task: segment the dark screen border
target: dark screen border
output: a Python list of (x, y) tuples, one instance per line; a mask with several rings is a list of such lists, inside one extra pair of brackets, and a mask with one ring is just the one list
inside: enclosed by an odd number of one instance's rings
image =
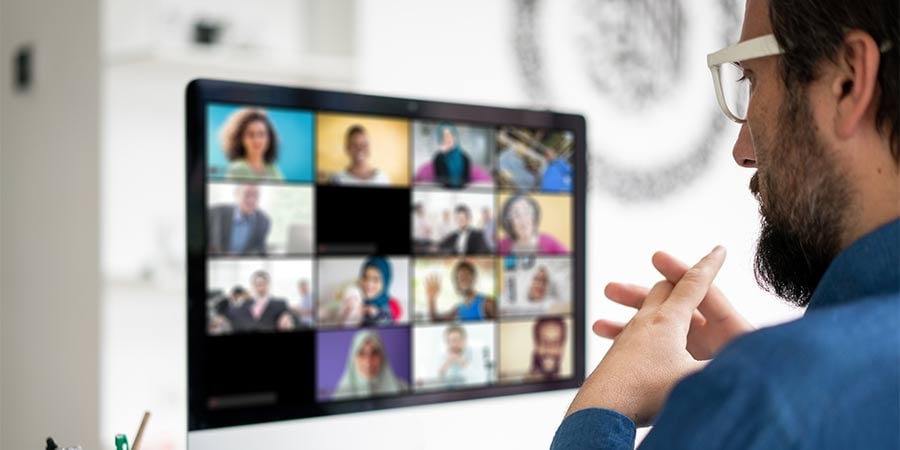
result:
[(208, 391), (206, 359), (210, 337), (206, 335), (205, 299), (206, 291), (205, 215), (206, 211), (206, 104), (214, 102), (398, 117), (409, 119), (442, 120), (490, 127), (511, 126), (570, 130), (575, 134), (575, 188), (573, 194), (574, 215), (573, 219), (574, 299), (585, 299), (585, 236), (587, 168), (586, 124), (583, 116), (556, 112), (492, 107), (407, 99), (213, 80), (198, 79), (190, 82), (186, 89), (186, 223), (187, 249), (188, 427), (189, 431), (384, 409), (390, 408), (575, 388), (583, 383), (585, 370), (585, 301), (576, 301), (574, 311), (574, 377), (566, 380), (512, 385), (493, 385), (471, 389), (432, 393), (414, 393), (398, 397), (343, 401), (339, 402), (210, 411), (207, 407)]

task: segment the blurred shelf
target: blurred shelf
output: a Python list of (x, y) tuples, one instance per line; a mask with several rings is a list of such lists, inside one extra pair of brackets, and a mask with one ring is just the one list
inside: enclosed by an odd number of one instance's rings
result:
[(242, 78), (313, 80), (326, 80), (328, 84), (341, 85), (351, 85), (355, 79), (355, 66), (353, 57), (312, 54), (296, 54), (283, 57), (277, 57), (251, 49), (223, 48), (207, 48), (200, 46), (181, 49), (155, 48), (139, 49), (125, 52), (121, 51), (104, 56), (104, 67), (109, 70), (118, 71), (136, 70), (141, 71), (156, 69), (163, 70), (171, 70), (202, 74), (234, 76)]

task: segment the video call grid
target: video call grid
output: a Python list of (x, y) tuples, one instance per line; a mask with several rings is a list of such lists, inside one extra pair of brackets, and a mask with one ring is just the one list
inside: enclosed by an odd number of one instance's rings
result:
[[(323, 257), (328, 254), (319, 251), (318, 245), (314, 245), (311, 252), (302, 255), (292, 254), (279, 256), (269, 255), (261, 255), (266, 259), (274, 259), (279, 258), (287, 260), (294, 259), (300, 256), (310, 256), (312, 260), (312, 286), (313, 292), (318, 292), (318, 276), (319, 256)], [(310, 182), (301, 182), (262, 180), (252, 182), (248, 180), (234, 180), (210, 181), (210, 184), (240, 184), (279, 185), (293, 184), (300, 186), (311, 186), (314, 191), (321, 183), (314, 179)], [(479, 192), (492, 196), (494, 201), (494, 218), (501, 207), (499, 206), (500, 192), (511, 193), (521, 192), (514, 189), (504, 189), (495, 184), (490, 187), (476, 187), (468, 188), (464, 191), (472, 193)], [(500, 341), (499, 322), (509, 320), (523, 320), (518, 318), (508, 318), (501, 315), (499, 304), (494, 307), (497, 309), (496, 316), (488, 322), (493, 322), (494, 332), (494, 361), (500, 361)], [(408, 323), (395, 325), (392, 327), (409, 328), (411, 333), (409, 358), (413, 359), (415, 340), (413, 333), (413, 326), (434, 326), (417, 324), (414, 314), (408, 317)], [(415, 191), (442, 191), (441, 187), (413, 184), (412, 188), (407, 188), (411, 198), (408, 204), (412, 204), (412, 199)], [(408, 255), (410, 262), (409, 271), (414, 272), (415, 260), (424, 256), (410, 251)], [(412, 282), (410, 282), (408, 300), (408, 308), (413, 311), (415, 303)], [(239, 255), (218, 256), (210, 255), (210, 259), (244, 259), (247, 258)], [(487, 255), (494, 255), (495, 265), (499, 267), (499, 251), (495, 246), (494, 250)], [(319, 296), (315, 295), (313, 299), (313, 308), (317, 311)], [(499, 297), (501, 286), (495, 285), (494, 293), (495, 298)], [(413, 158), (409, 157), (411, 176), (413, 168)], [(571, 198), (571, 193), (555, 194)], [(500, 233), (495, 231), (494, 238), (495, 244)], [(316, 227), (313, 226), (314, 243)], [(313, 168), (317, 162), (313, 157)], [(411, 361), (410, 366), (413, 372), (413, 362)], [(533, 192), (537, 194), (548, 194), (541, 192)], [(495, 279), (498, 274), (495, 268)], [(409, 133), (412, 134), (412, 126)], [(315, 224), (315, 218), (311, 221)], [(568, 317), (572, 317), (570, 312)]]

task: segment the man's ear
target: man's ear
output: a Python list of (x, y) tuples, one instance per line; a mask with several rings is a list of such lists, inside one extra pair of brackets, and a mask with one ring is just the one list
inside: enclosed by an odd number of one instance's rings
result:
[(874, 120), (875, 110), (878, 106), (875, 101), (878, 88), (877, 77), (880, 65), (880, 53), (878, 45), (868, 33), (858, 30), (852, 30), (845, 35), (842, 47), (838, 50), (835, 60), (835, 70), (830, 93), (836, 105), (835, 124), (835, 133), (839, 139), (848, 139), (854, 136), (867, 119)]

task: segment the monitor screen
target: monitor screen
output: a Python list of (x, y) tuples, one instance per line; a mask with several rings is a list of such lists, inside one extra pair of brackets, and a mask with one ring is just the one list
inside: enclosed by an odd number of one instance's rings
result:
[(584, 372), (585, 123), (581, 116), (542, 111), (508, 109), (196, 79), (187, 88), (188, 410), (189, 431), (411, 405), (569, 388), (580, 385)]

